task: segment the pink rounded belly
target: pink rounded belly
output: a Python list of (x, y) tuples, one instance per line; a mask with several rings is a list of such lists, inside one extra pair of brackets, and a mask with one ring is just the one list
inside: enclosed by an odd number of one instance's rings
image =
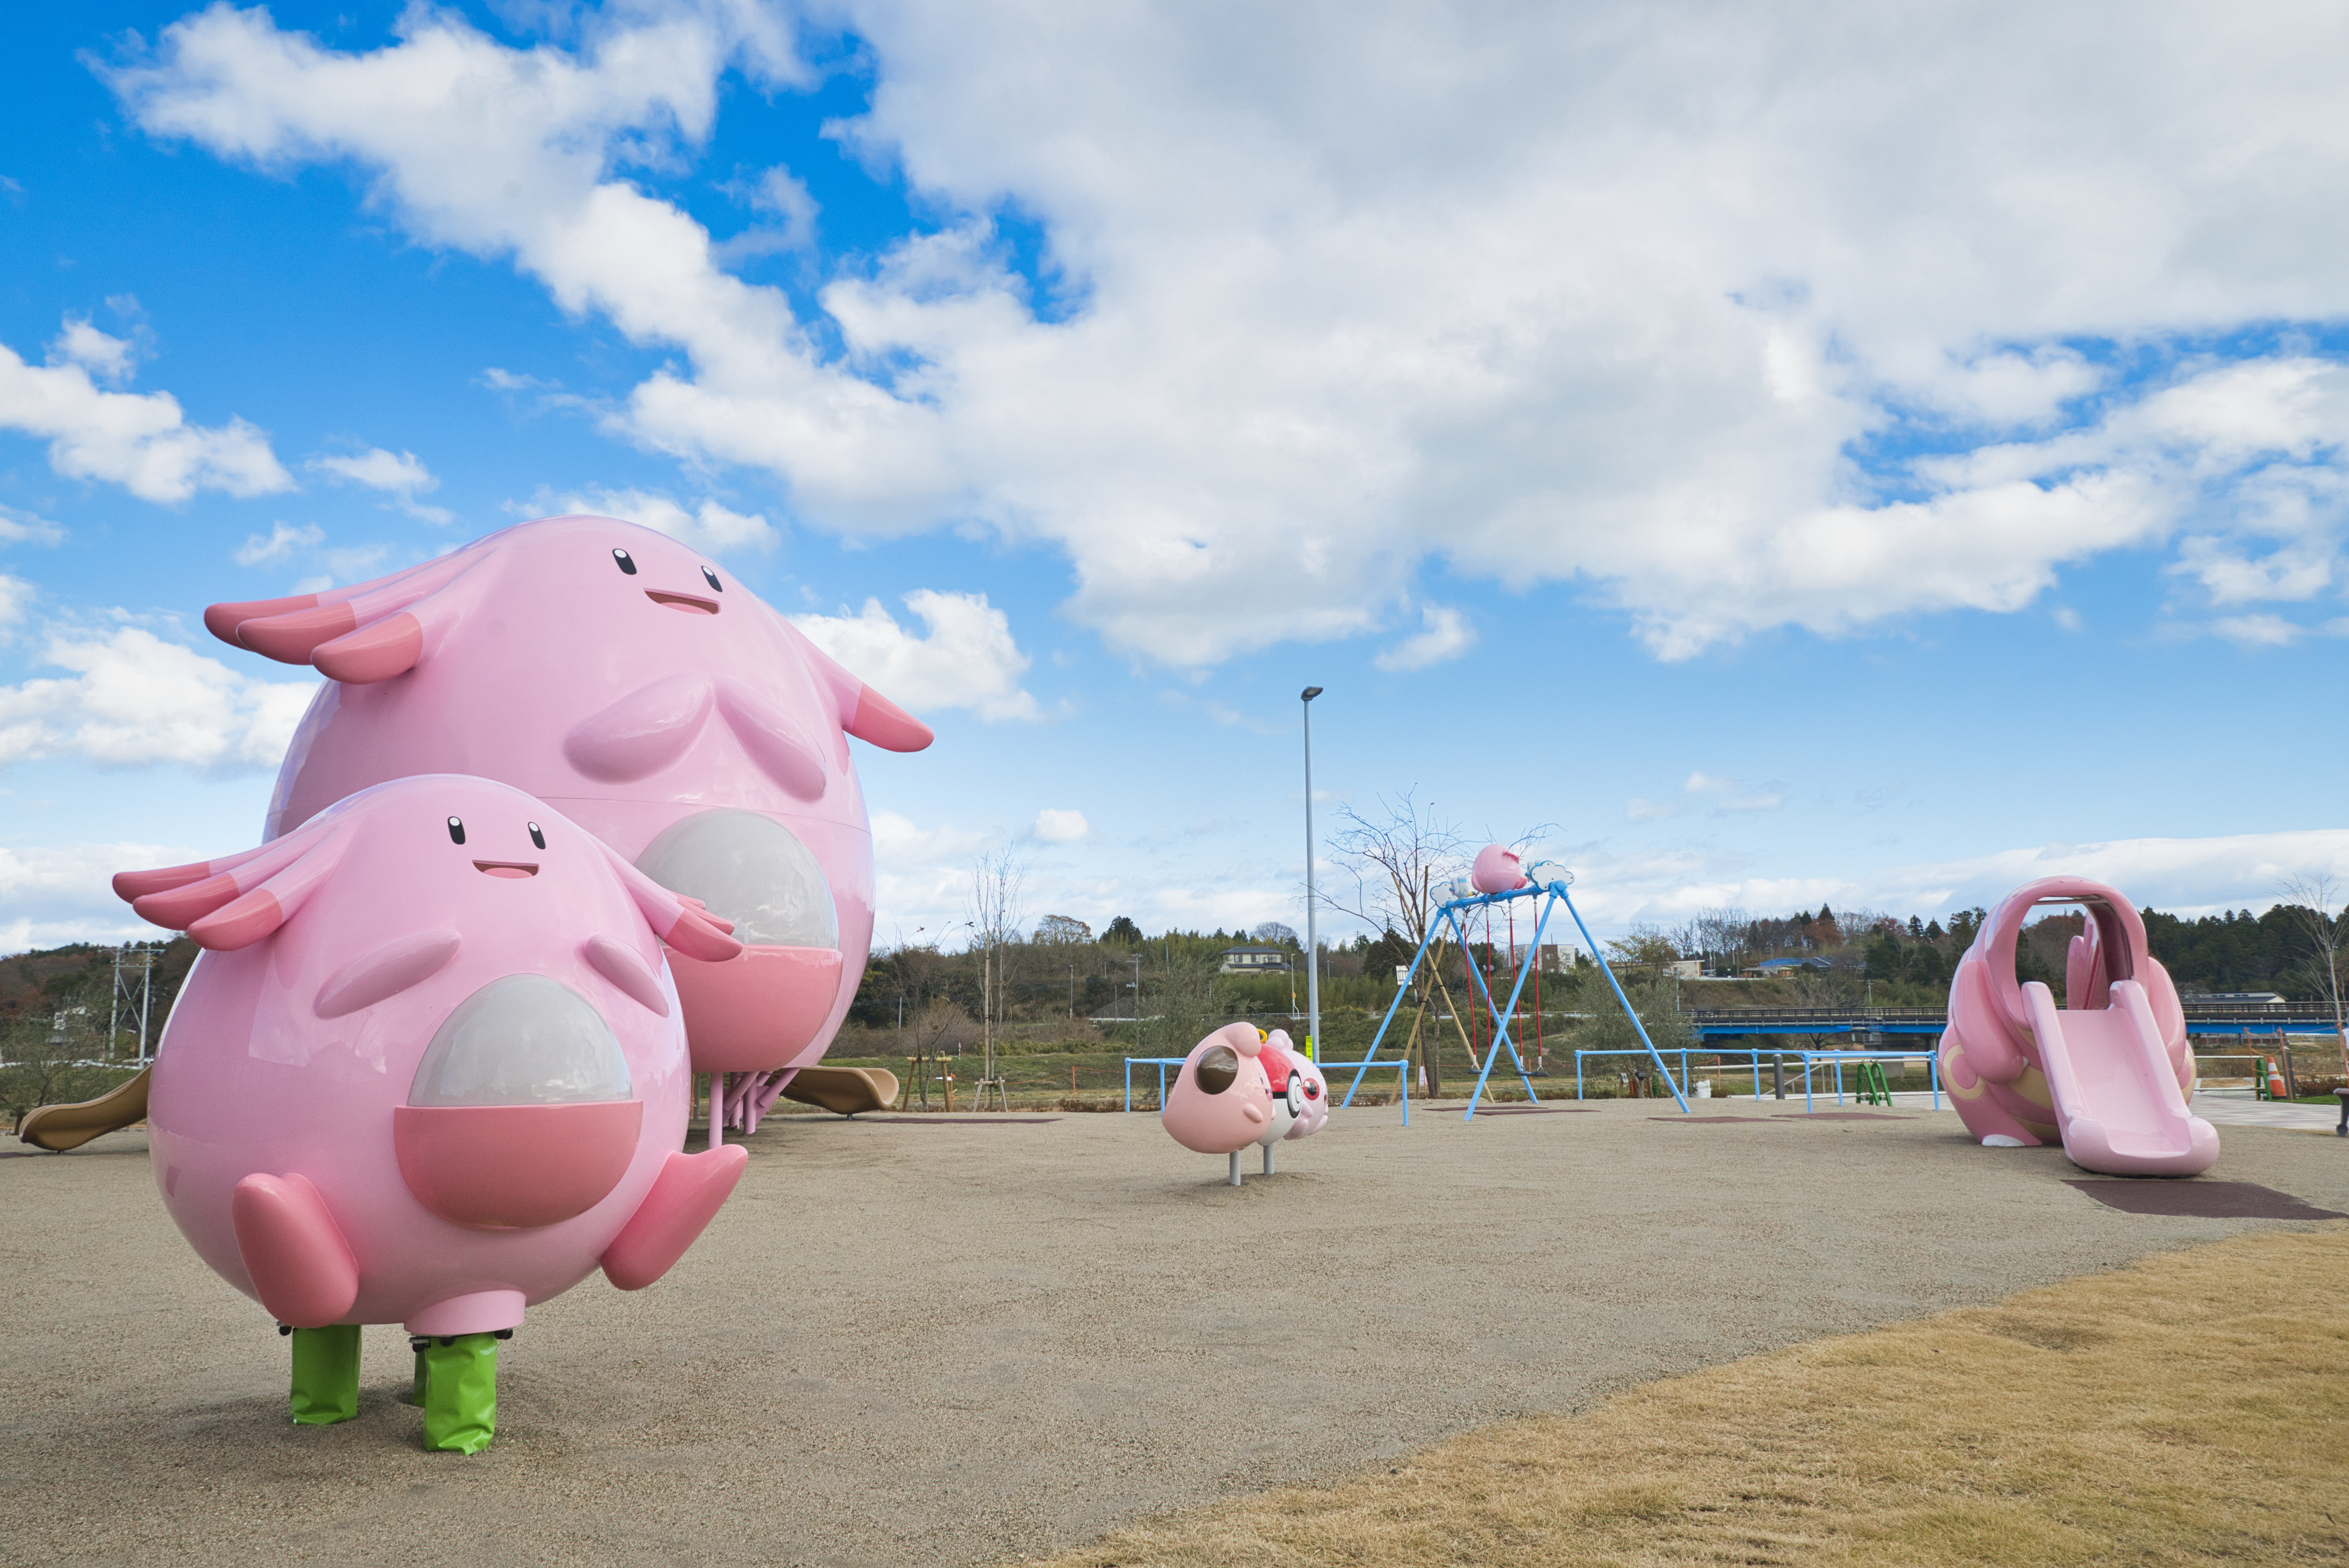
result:
[(442, 1219), (474, 1227), (520, 1229), (548, 1226), (586, 1212), (613, 1191), (628, 1168), (639, 1142), (644, 1107), (640, 1100), (567, 1104), (481, 1106), (397, 1106), (394, 1110), (394, 1147), (402, 1178), (419, 1201)]

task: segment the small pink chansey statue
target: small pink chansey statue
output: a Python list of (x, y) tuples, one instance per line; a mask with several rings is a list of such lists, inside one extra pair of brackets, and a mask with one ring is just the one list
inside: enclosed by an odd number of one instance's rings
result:
[(470, 776), (426, 775), (376, 786), (323, 810), (264, 848), (198, 865), (118, 875), (114, 887), (149, 921), (189, 933), (202, 948), (160, 1042), (148, 1107), (153, 1168), (168, 1212), (203, 1260), (293, 1334), (295, 1420), (324, 1425), (356, 1414), (359, 1324), (402, 1323), (415, 1340), (427, 1446), (473, 1452), (494, 1428), (495, 1340), (599, 1267), (623, 1290), (651, 1284), (682, 1255), (734, 1188), (747, 1159), (739, 1147), (682, 1154), (691, 1084), (679, 1009), (663, 944), (704, 964), (726, 961), (740, 945), (694, 902), (658, 886), (566, 816), (511, 787)]
[(854, 996), (870, 945), (873, 881), (868, 823), (846, 736), (904, 753), (928, 746), (932, 732), (843, 670), (715, 564), (666, 535), (617, 520), (574, 515), (518, 524), (402, 573), (321, 594), (210, 607), (205, 623), (222, 639), (330, 676), (300, 727), (277, 780), (265, 832), (274, 839), (352, 793), (401, 775), (439, 772), (490, 777), (530, 794), (605, 840), (652, 878), (730, 919), (746, 950), (720, 962), (685, 951), (672, 958), (696, 1071), (731, 1075), (728, 1116), (750, 1128), (797, 1069), (814, 1069)]
[[(2058, 877), (2034, 881), (2013, 892), (1985, 921), (1954, 972), (1939, 1056), (1943, 1082), (1969, 1131), (1986, 1147), (2023, 1147), (2060, 1139), (2067, 1158), (2084, 1168), (2119, 1176), (2199, 1175), (2216, 1162), (2220, 1145), (2214, 1127), (2189, 1109), (2198, 1076), (2176, 988), (2163, 966), (2151, 957), (2141, 916), (2116, 889), (2084, 878)], [(2083, 932), (2070, 940), (2065, 970), (2066, 1002), (2060, 1009), (2044, 982), (2018, 983), (2015, 946), (2027, 914), (2038, 905), (2076, 903), (2087, 911)]]

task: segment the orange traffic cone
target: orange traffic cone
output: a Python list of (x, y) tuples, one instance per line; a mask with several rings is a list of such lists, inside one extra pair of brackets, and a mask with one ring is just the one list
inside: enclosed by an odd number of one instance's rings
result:
[(2264, 1064), (2266, 1067), (2268, 1096), (2271, 1100), (2281, 1101), (2287, 1097), (2286, 1087), (2281, 1071), (2274, 1059), (2266, 1057)]

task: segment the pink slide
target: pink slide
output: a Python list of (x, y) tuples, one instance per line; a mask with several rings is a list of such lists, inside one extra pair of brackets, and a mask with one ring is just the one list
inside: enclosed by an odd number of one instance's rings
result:
[[(2060, 1140), (2069, 1159), (2085, 1169), (2117, 1175), (2188, 1176), (2209, 1170), (2220, 1153), (2216, 1130), (2188, 1109), (2196, 1074), (2174, 985), (2147, 949), (2142, 920), (2132, 905), (2113, 888), (2083, 879), (2059, 877), (2031, 883), (2009, 896), (1985, 924), (1953, 976), (1948, 1022), (1940, 1052), (1945, 1084), (1970, 1131), (1985, 1145), (2014, 1147)], [(2090, 916), (2082, 934), (2073, 939), (2066, 966), (2067, 1006), (2059, 1009), (2047, 984), (2016, 981), (2013, 948), (2030, 909), (2050, 904), (2081, 904)]]

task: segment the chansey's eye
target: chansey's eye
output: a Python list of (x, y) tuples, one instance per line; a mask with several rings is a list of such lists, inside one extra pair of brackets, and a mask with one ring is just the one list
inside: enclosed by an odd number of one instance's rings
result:
[(546, 847), (546, 842), (540, 826), (534, 822), (531, 822), (526, 825), (531, 838), (534, 846), (543, 850)]
[(705, 566), (701, 570), (706, 580), (714, 591), (722, 592), (722, 585), (718, 576), (712, 569)]
[(616, 548), (612, 552), (615, 561), (625, 575), (635, 576), (637, 569), (629, 553), (624, 548)]
[(452, 843), (461, 846), (466, 841), (466, 833), (460, 818), (452, 815), (447, 819), (448, 831)]

